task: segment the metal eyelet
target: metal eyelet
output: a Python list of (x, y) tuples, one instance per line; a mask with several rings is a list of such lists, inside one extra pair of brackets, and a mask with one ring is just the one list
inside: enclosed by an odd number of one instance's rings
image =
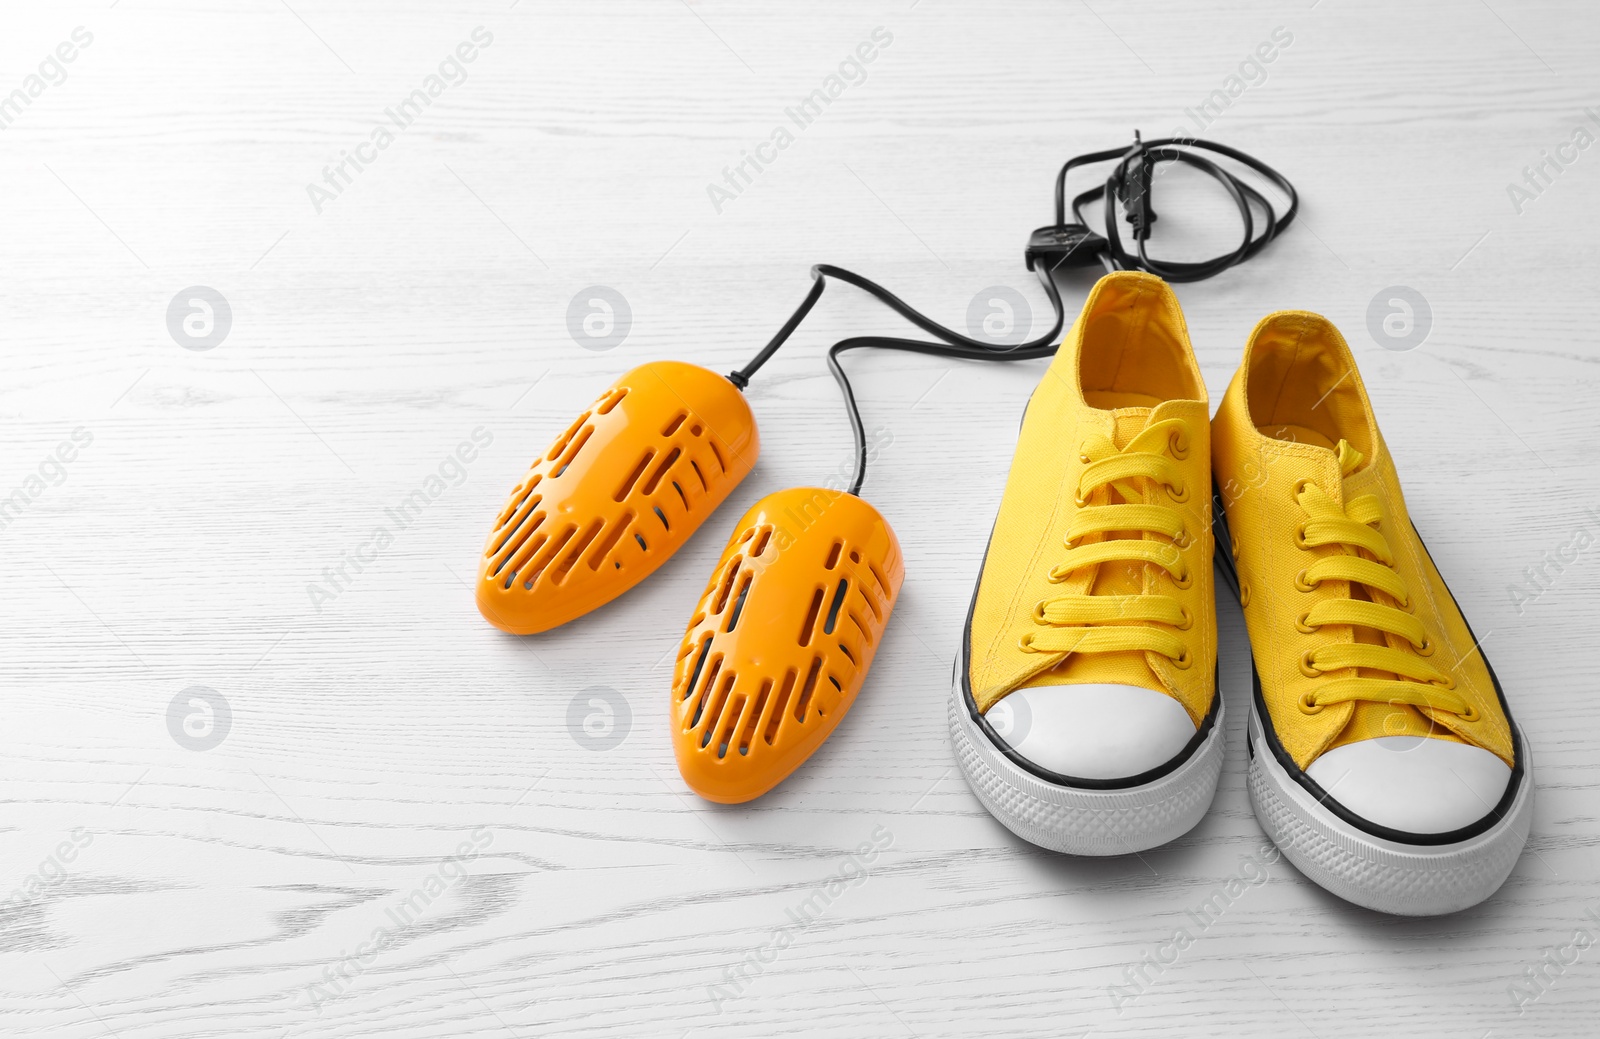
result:
[(1316, 668), (1312, 661), (1312, 651), (1307, 651), (1300, 659), (1300, 669), (1303, 675), (1307, 677), (1318, 677), (1324, 674), (1324, 672)]
[(1314, 547), (1308, 544), (1306, 540), (1306, 533), (1305, 524), (1302, 523), (1297, 526), (1295, 538), (1295, 543), (1298, 549), (1308, 551)]
[(1473, 705), (1468, 704), (1466, 711), (1457, 716), (1462, 720), (1468, 722), (1473, 722), (1479, 720), (1481, 716)]
[(1304, 634), (1311, 634), (1317, 632), (1320, 627), (1309, 624), (1309, 611), (1301, 614), (1296, 620), (1295, 625), (1297, 630)]
[(1315, 703), (1315, 693), (1308, 691), (1299, 698), (1298, 703), (1300, 710), (1306, 714), (1314, 714), (1318, 713), (1323, 709), (1323, 705)]
[(1182, 631), (1186, 631), (1191, 629), (1193, 625), (1193, 616), (1188, 607), (1180, 606), (1181, 620), (1179, 624), (1175, 625), (1176, 629)]
[(1316, 486), (1312, 480), (1306, 479), (1301, 479), (1296, 482), (1293, 488), (1292, 497), (1297, 500), (1304, 489), (1312, 486)]
[(1186, 571), (1181, 580), (1176, 576), (1172, 577), (1174, 587), (1181, 590), (1185, 590), (1191, 587), (1193, 583), (1193, 576), (1192, 572)]
[(1079, 459), (1080, 463), (1084, 465), (1088, 465), (1092, 464), (1092, 458), (1085, 452), (1080, 452)]
[(1317, 590), (1318, 584), (1309, 581), (1308, 572), (1305, 568), (1297, 573), (1295, 580), (1295, 586), (1300, 592), (1307, 593)]
[(1432, 641), (1425, 636), (1422, 644), (1415, 647), (1415, 652), (1419, 655), (1425, 657), (1431, 656), (1436, 652), (1436, 647)]
[(1241, 608), (1248, 607), (1251, 598), (1249, 582), (1242, 580), (1239, 583), (1239, 596)]
[(1044, 610), (1045, 612), (1045, 601), (1041, 600), (1035, 604), (1033, 611), (1033, 620), (1037, 623), (1045, 623)]
[(1172, 660), (1173, 665), (1181, 670), (1187, 670), (1193, 665), (1193, 657), (1186, 648), (1179, 657)]
[(1032, 645), (1032, 633), (1025, 633), (1019, 639), (1018, 644), (1020, 649), (1024, 652), (1028, 653), (1037, 652)]
[(1088, 499), (1075, 492), (1073, 501), (1075, 506), (1079, 508), (1087, 507), (1089, 503)]
[(1446, 673), (1444, 682), (1430, 680), (1430, 684), (1448, 690), (1454, 690), (1457, 686), (1457, 682), (1453, 674)]
[(1175, 429), (1169, 438), (1169, 450), (1172, 456), (1178, 461), (1186, 460), (1189, 454), (1189, 445), (1182, 440), (1179, 432)]
[(1174, 488), (1169, 485), (1164, 485), (1169, 497), (1175, 503), (1182, 504), (1190, 501), (1190, 494), (1187, 486), (1180, 488)]

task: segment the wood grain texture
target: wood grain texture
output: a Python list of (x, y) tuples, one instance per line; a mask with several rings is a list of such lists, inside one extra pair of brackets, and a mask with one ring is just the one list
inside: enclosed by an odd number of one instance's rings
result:
[[(1600, 109), (1600, 16), (1579, 2), (1147, 3), (612, 4), (128, 0), (9, 6), (0, 23), (0, 94), (11, 92), (81, 25), (94, 41), (0, 132), (4, 349), (0, 351), (0, 495), (22, 486), (76, 429), (93, 437), (0, 532), (7, 590), (0, 598), (0, 1028), (9, 1036), (982, 1036), (1589, 1035), (1600, 1006), (1600, 951), (1565, 949), (1580, 928), (1600, 936), (1600, 704), (1588, 663), (1600, 618), (1600, 560), (1586, 552), (1521, 610), (1508, 591), (1600, 509), (1593, 291), (1600, 261), (1600, 149), (1588, 149), (1519, 213), (1506, 188)], [(663, 356), (732, 369), (770, 336), (824, 260), (864, 272), (953, 324), (981, 288), (1008, 284), (1047, 309), (1020, 256), (1027, 231), (1047, 221), (1053, 169), (1069, 155), (1171, 130), (1280, 26), (1293, 40), (1206, 133), (1278, 165), (1302, 191), (1303, 221), (1256, 262), (1180, 292), (1209, 387), (1219, 396), (1257, 317), (1284, 306), (1327, 312), (1353, 343), (1420, 527), (1497, 667), (1535, 750), (1539, 790), (1533, 841), (1504, 890), (1475, 910), (1440, 920), (1393, 920), (1350, 907), (1278, 864), (1122, 1007), (1107, 994), (1262, 846), (1243, 785), (1248, 668), (1242, 622), (1230, 601), (1220, 611), (1231, 754), (1212, 813), (1185, 839), (1141, 857), (1083, 862), (1037, 851), (1002, 830), (967, 791), (949, 754), (943, 707), (954, 648), (1025, 400), (1043, 362), (988, 366), (856, 353), (848, 360), (868, 425), (892, 435), (865, 486), (906, 547), (906, 588), (859, 705), (819, 754), (771, 796), (737, 809), (698, 802), (677, 777), (665, 728), (671, 655), (733, 518), (765, 491), (835, 478), (851, 457), (841, 409), (820, 354), (837, 337), (903, 327), (859, 294), (837, 286), (750, 390), (766, 449), (756, 473), (676, 558), (628, 597), (551, 635), (516, 640), (481, 622), (468, 587), (488, 524), (528, 460), (620, 371)], [(893, 36), (867, 73), (719, 214), (705, 192), (880, 25)], [(319, 214), (306, 190), (481, 25), (493, 42)], [(1215, 194), (1178, 172), (1162, 185), (1161, 247), (1194, 256), (1235, 232)], [(1432, 304), (1432, 334), (1413, 351), (1387, 351), (1367, 332), (1368, 302), (1393, 284), (1413, 287)], [(211, 351), (182, 350), (167, 329), (168, 302), (194, 284), (216, 288), (232, 305), (232, 331)], [(586, 351), (567, 333), (568, 302), (597, 283), (624, 294), (634, 323), (618, 349)], [(195, 685), (225, 698), (232, 725), (214, 750), (188, 750), (168, 733), (168, 704)], [(620, 746), (590, 750), (580, 727), (596, 685), (624, 696), (632, 718)], [(383, 526), (393, 539), (325, 602), (307, 592)], [(1547, 954), (1571, 963), (1520, 1012), (1508, 989)], [(401, 529), (388, 514), (433, 477), (444, 488)], [(460, 470), (446, 461), (479, 428), (493, 441)]]

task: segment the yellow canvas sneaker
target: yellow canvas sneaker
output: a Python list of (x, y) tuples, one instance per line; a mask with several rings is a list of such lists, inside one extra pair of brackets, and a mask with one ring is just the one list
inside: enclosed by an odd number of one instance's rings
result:
[(1100, 279), (1028, 404), (1007, 485), (980, 573), (955, 669), (949, 716), (955, 755), (977, 797), (996, 818), (1022, 838), (1052, 850), (1088, 855), (1120, 855), (1166, 843), (1192, 828), (1212, 802), (1223, 758), (1222, 703), (1216, 692), (1210, 515), (1209, 404), (1178, 302), (1165, 282), (1148, 274), (1118, 271)]
[(1260, 823), (1293, 864), (1319, 885), (1356, 904), (1400, 915), (1433, 915), (1470, 907), (1492, 894), (1510, 873), (1525, 843), (1532, 814), (1532, 779), (1525, 740), (1511, 721), (1500, 684), (1408, 516), (1397, 477), (1350, 350), (1335, 326), (1317, 314), (1280, 311), (1257, 324), (1212, 426), (1218, 561), (1243, 604), (1254, 660), (1248, 789)]

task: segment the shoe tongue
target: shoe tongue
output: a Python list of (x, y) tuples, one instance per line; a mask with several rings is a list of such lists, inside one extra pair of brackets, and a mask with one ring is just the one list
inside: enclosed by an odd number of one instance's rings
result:
[(1114, 427), (1112, 435), (1113, 444), (1120, 450), (1125, 449), (1132, 440), (1146, 429), (1154, 409), (1145, 407), (1117, 408), (1113, 413), (1114, 419)]
[(1365, 459), (1364, 455), (1342, 438), (1336, 446), (1336, 451), (1342, 476), (1348, 477), (1361, 467)]

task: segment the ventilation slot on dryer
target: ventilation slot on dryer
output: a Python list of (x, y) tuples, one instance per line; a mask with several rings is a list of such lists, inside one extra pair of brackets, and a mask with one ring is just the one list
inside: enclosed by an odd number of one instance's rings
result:
[(649, 495), (654, 494), (667, 472), (682, 454), (681, 448), (673, 447), (642, 486), (640, 490), (643, 495)]
[(719, 759), (725, 757), (734, 739), (735, 730), (748, 703), (747, 697), (737, 696), (730, 701), (717, 725), (720, 735), (716, 741), (716, 755)]
[(571, 571), (584, 551), (599, 534), (604, 525), (603, 521), (597, 519), (590, 524), (581, 535), (574, 540), (570, 549), (550, 573), (552, 584), (560, 585)]
[[(491, 559), (497, 557), (504, 551), (508, 557), (518, 549), (541, 524), (545, 518), (544, 514), (535, 511), (542, 500), (541, 496), (534, 496), (526, 503), (526, 510), (519, 513), (514, 522), (504, 526), (505, 534), (486, 554)], [(506, 561), (502, 559), (499, 565), (493, 572), (497, 574)]]
[(557, 439), (547, 453), (545, 461), (553, 461), (563, 453), (579, 430), (583, 428), (592, 415), (592, 411), (585, 411)]
[(741, 584), (740, 589), (734, 603), (725, 631), (731, 633), (735, 628), (741, 616), (747, 596), (754, 579), (754, 574), (746, 574)]
[(721, 614), (725, 608), (732, 589), (733, 583), (738, 574), (742, 561), (742, 557), (734, 556), (725, 569), (722, 580), (719, 582), (717, 595), (713, 602), (710, 613), (715, 614)]
[(763, 680), (756, 698), (746, 717), (745, 723), (741, 726), (738, 744), (738, 752), (742, 755), (748, 755), (750, 746), (773, 687), (772, 679), (768, 678)]
[(810, 645), (813, 636), (825, 593), (823, 588), (816, 588), (811, 605), (800, 630), (798, 644), (803, 647)]
[(687, 700), (695, 689), (709, 653), (711, 641), (711, 637), (708, 633), (702, 640), (700, 644), (695, 664), (689, 676), (680, 699)]
[(766, 744), (771, 745), (775, 739), (790, 697), (798, 680), (798, 672), (791, 667), (786, 672), (768, 719), (762, 738)]
[(832, 634), (835, 628), (839, 612), (845, 599), (849, 584), (847, 579), (841, 578), (839, 582), (823, 628), (824, 634)]
[(867, 594), (864, 585), (857, 585), (857, 591), (858, 597), (865, 603), (876, 620), (881, 621), (883, 616), (882, 610), (879, 606), (875, 596)]
[(572, 463), (584, 445), (593, 434), (595, 428), (591, 425), (586, 425), (574, 439), (559, 461), (557, 466), (551, 478), (559, 478)]
[(526, 502), (543, 478), (543, 474), (534, 474), (527, 482), (525, 486), (521, 487), (514, 491), (509, 502), (496, 519), (495, 524), (496, 531), (504, 526), (513, 515), (519, 513)]
[(689, 724), (688, 728), (692, 729), (699, 725), (703, 715), (707, 709), (712, 693), (715, 687), (723, 659), (720, 654), (712, 658), (709, 670), (696, 698), (694, 714)]
[(803, 723), (814, 694), (823, 660), (820, 656), (815, 656), (813, 660), (796, 704), (794, 717), (797, 722)]
[[(513, 553), (508, 553), (507, 558), (500, 566), (507, 571), (503, 586), (506, 590), (511, 587), (522, 567), (541, 550), (548, 540), (546, 534), (540, 533), (529, 540)], [(501, 571), (496, 569), (494, 577)]]
[(614, 495), (614, 501), (619, 503), (624, 501), (628, 496), (648, 465), (655, 455), (654, 449), (646, 449), (642, 456), (623, 484), (619, 488)]
[[(632, 512), (625, 512), (621, 518), (611, 526), (610, 530), (598, 544), (596, 550), (591, 554), (588, 564), (591, 570), (598, 571), (601, 565), (610, 554), (632, 523), (634, 517)], [(615, 569), (621, 569), (621, 560), (615, 560)]]
[(530, 590), (546, 570), (554, 558), (559, 555), (577, 531), (576, 526), (569, 526), (551, 542), (547, 542), (532, 560), (533, 572), (525, 577), (523, 584), (524, 590)]
[(887, 580), (875, 563), (869, 560), (868, 565), (869, 570), (877, 584), (877, 590), (879, 595), (884, 602), (888, 602), (890, 597), (889, 586)]
[[(700, 743), (702, 750), (711, 744), (719, 729), (723, 728), (723, 716), (726, 712), (730, 692), (736, 678), (735, 673), (730, 671), (722, 676), (720, 682), (716, 682), (712, 700), (705, 710), (705, 722)], [(713, 690), (714, 677), (707, 682), (707, 690)]]

